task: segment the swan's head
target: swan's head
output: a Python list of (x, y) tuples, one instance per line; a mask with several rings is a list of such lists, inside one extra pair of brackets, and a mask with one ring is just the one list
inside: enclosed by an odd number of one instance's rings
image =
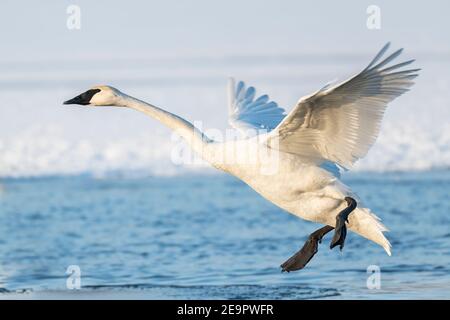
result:
[(64, 102), (64, 104), (76, 104), (80, 105), (101, 106), (109, 106), (118, 105), (120, 100), (121, 95), (122, 95), (120, 91), (110, 86), (95, 86), (83, 93), (71, 99)]

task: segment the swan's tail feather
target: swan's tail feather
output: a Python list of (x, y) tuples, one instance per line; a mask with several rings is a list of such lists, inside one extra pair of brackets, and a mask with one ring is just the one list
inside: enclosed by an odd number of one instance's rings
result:
[(381, 219), (373, 213), (367, 208), (361, 208), (357, 207), (349, 217), (349, 229), (372, 241), (373, 241), (383, 247), (387, 254), (391, 257), (391, 245), (383, 233), (389, 230), (381, 223)]

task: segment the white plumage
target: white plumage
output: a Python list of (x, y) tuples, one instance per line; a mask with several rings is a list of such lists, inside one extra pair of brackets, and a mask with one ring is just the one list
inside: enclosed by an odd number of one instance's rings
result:
[(257, 131), (264, 130), (269, 131), (275, 128), (282, 120), (285, 116), (285, 110), (279, 107), (275, 101), (269, 101), (269, 95), (263, 95), (255, 99), (255, 95), (256, 91), (254, 87), (246, 88), (245, 83), (240, 80), (236, 86), (234, 79), (232, 77), (229, 81), (228, 93), (229, 101), (229, 124), (240, 131), (244, 136), (248, 136)]
[[(267, 138), (267, 144), (271, 146), (275, 138), (279, 143), (278, 150), (317, 161), (329, 160), (347, 169), (358, 159), (365, 156), (376, 139), (378, 135), (382, 118), (388, 103), (408, 90), (420, 69), (412, 69), (400, 71), (395, 70), (414, 62), (411, 60), (388, 67), (384, 67), (401, 54), (402, 49), (396, 51), (380, 62), (379, 61), (390, 46), (388, 42), (383, 48), (363, 71), (346, 81), (334, 86), (328, 85), (310, 95), (301, 98), (291, 112), (285, 118), (283, 109), (278, 107), (275, 102), (267, 103), (268, 99), (267, 95), (262, 96), (254, 102), (255, 91), (253, 86), (246, 90), (243, 82), (239, 82), (236, 88), (234, 99), (230, 104), (233, 111), (230, 115), (230, 123), (237, 128), (254, 128), (275, 129)], [(258, 100), (265, 102), (257, 104)], [(235, 85), (232, 79), (231, 86)]]
[[(257, 98), (254, 87), (248, 87), (241, 81), (236, 84), (232, 78), (229, 85), (229, 120), (231, 125), (246, 135), (244, 139), (221, 142), (215, 142), (207, 137), (189, 122), (176, 115), (127, 95), (114, 88), (107, 86), (95, 87), (66, 103), (130, 107), (149, 115), (180, 134), (197, 153), (214, 166), (241, 179), (264, 197), (281, 208), (301, 218), (335, 227), (337, 213), (347, 207), (345, 197), (351, 197), (357, 200), (358, 206), (349, 216), (348, 228), (382, 246), (390, 256), (392, 247), (383, 234), (386, 229), (377, 218), (348, 187), (339, 181), (340, 168), (349, 169), (356, 160), (365, 156), (377, 137), (383, 115), (388, 103), (408, 90), (419, 69), (398, 70), (414, 61), (410, 60), (387, 67), (403, 50), (396, 51), (382, 60), (390, 44), (386, 44), (367, 67), (355, 76), (337, 85), (328, 85), (310, 95), (301, 98), (287, 116), (282, 109), (265, 94)], [(248, 132), (262, 129), (267, 132), (254, 135)], [(88, 98), (88, 103), (82, 102)]]

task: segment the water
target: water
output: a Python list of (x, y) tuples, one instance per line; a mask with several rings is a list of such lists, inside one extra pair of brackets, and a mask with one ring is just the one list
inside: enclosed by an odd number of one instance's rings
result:
[[(390, 299), (449, 298), (450, 286), (450, 171), (431, 171), (419, 173), (365, 173), (347, 174), (344, 179), (382, 219), (391, 230), (388, 236), (393, 245), (393, 257), (388, 257), (382, 248), (350, 233), (343, 252), (327, 249), (331, 236), (326, 237), (317, 254), (304, 270), (288, 274), (280, 272), (279, 265), (302, 245), (307, 235), (320, 226), (291, 216), (262, 198), (239, 180), (223, 174), (195, 174), (170, 177), (108, 175), (101, 177), (87, 175), (2, 179), (0, 202), (0, 298), (82, 298), (193, 299), (251, 299)], [(66, 290), (66, 270), (69, 265), (78, 265), (81, 270), (81, 291)], [(366, 285), (369, 265), (378, 265), (381, 270), (381, 289), (369, 290)]]

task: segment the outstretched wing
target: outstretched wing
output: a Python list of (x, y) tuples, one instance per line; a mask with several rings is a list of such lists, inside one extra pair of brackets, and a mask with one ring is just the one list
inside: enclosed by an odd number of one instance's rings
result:
[(295, 107), (273, 131), (269, 133), (266, 144), (270, 147), (307, 158), (317, 163), (321, 163), (327, 160), (334, 162), (345, 168), (349, 168), (358, 159), (366, 155), (368, 151), (377, 138), (382, 118), (388, 103), (409, 90), (419, 69), (397, 70), (415, 61), (410, 60), (387, 67), (385, 66), (399, 56), (403, 49), (396, 51), (381, 61), (389, 46), (388, 42), (363, 71), (344, 82), (331, 87), (327, 86), (309, 96), (301, 98)]
[(278, 106), (276, 102), (269, 101), (269, 95), (263, 95), (255, 99), (256, 91), (254, 87), (249, 87), (247, 88), (244, 82), (240, 81), (236, 85), (234, 80), (232, 77), (229, 81), (228, 93), (229, 99), (229, 124), (233, 127), (237, 129), (245, 135), (248, 135), (249, 131), (264, 130), (269, 131), (275, 128), (285, 116), (285, 110)]

